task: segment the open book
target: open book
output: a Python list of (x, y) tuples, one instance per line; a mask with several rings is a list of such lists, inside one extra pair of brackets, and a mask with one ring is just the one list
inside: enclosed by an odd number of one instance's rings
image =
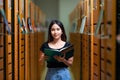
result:
[(53, 56), (58, 55), (58, 56), (62, 56), (66, 55), (69, 51), (73, 50), (73, 45), (72, 45), (65, 47), (59, 50), (57, 49), (45, 49), (44, 54), (45, 52), (45, 55), (49, 56), (48, 62), (49, 60), (50, 62), (52, 58), (53, 60)]

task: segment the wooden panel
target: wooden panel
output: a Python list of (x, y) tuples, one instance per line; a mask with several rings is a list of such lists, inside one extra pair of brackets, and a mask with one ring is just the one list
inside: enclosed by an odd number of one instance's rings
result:
[(34, 40), (34, 34), (31, 34), (30, 37), (30, 67), (31, 65), (30, 70), (30, 77), (31, 79), (35, 79), (35, 73), (34, 75), (35, 71), (35, 62), (34, 64), (35, 59), (35, 55), (34, 50), (35, 50), (34, 45), (35, 47), (34, 43), (35, 45)]
[[(75, 48), (74, 53), (74, 58), (75, 56), (73, 63), (72, 68), (71, 66), (71, 71), (74, 79), (77, 80), (81, 80), (81, 78), (82, 78), (80, 74), (81, 74), (82, 70), (81, 72), (81, 64), (82, 66), (81, 59), (82, 59), (81, 54), (81, 43), (80, 45), (81, 41), (81, 37), (80, 39), (81, 35), (78, 33), (70, 33), (70, 41), (74, 46), (74, 50)], [(79, 43), (79, 44), (78, 45), (78, 43)]]
[(3, 62), (3, 58), (0, 58), (0, 72), (2, 70), (4, 66)]
[[(19, 29), (19, 80), (24, 80), (25, 78), (25, 64), (24, 66), (25, 62), (24, 64), (25, 60), (24, 58), (26, 57), (24, 57), (25, 53), (25, 34), (22, 33), (21, 29)], [(23, 17), (24, 19), (25, 15), (25, 7), (24, 9), (25, 3), (24, 5), (25, 1), (26, 0), (19, 0), (18, 4), (19, 4), (18, 8), (21, 21)]]
[(18, 38), (19, 36), (18, 37), (19, 33), (18, 18), (17, 19), (18, 12), (18, 0), (14, 0), (14, 80), (18, 80), (18, 70), (19, 72), (18, 66), (19, 62), (17, 61), (19, 60), (18, 58), (19, 50), (18, 52), (19, 48), (18, 50), (19, 41), (17, 40), (19, 40)]
[[(115, 38), (116, 32), (115, 28), (116, 30), (115, 25), (116, 27), (116, 12), (115, 14), (116, 10), (116, 6), (115, 8), (116, 2), (117, 1), (110, 0), (106, 0), (105, 3), (106, 6), (105, 7), (106, 15), (105, 20), (106, 18), (106, 24), (107, 28), (106, 32), (112, 36), (106, 40), (106, 44), (107, 42), (106, 47), (106, 73), (105, 77), (106, 75), (106, 80), (115, 80), (115, 73), (116, 69), (115, 66), (116, 62), (114, 61), (116, 61), (115, 57), (116, 55), (115, 54), (116, 50), (115, 52), (116, 48), (115, 49), (116, 45), (116, 41), (115, 43), (116, 39), (116, 36)], [(110, 21), (111, 24), (109, 24)], [(110, 9), (111, 7), (111, 11)]]
[[(3, 18), (0, 14), (0, 79), (3, 80), (4, 80), (4, 70), (5, 72), (4, 63), (4, 57), (5, 59), (4, 54), (4, 46), (5, 48), (4, 41), (4, 34), (3, 36), (4, 32), (4, 27), (3, 22)], [(4, 4), (3, 6), (4, 2), (3, 0), (0, 0), (0, 9), (3, 9)]]
[(34, 31), (35, 31), (35, 16), (34, 18), (35, 13), (35, 9), (33, 8), (35, 8), (35, 4), (32, 2), (30, 2), (30, 13), (32, 14), (30, 14), (32, 26)]
[[(6, 77), (5, 75), (6, 79), (7, 80), (9, 80), (7, 79), (12, 80), (12, 56), (10, 55), (12, 52), (12, 44), (11, 46), (12, 42), (12, 39), (11, 41), (12, 38), (11, 37), (13, 36), (11, 35), (7, 35), (5, 36), (5, 40), (6, 46), (5, 44), (6, 48), (5, 46), (6, 54)], [(5, 3), (5, 10), (6, 14), (5, 12), (7, 20), (10, 27), (12, 28), (11, 25), (11, 0), (6, 0)], [(11, 76), (10, 77), (10, 75), (11, 75)]]
[(0, 72), (0, 76), (1, 80), (4, 80), (4, 71), (2, 69)]
[[(30, 60), (29, 56), (30, 56), (29, 52), (30, 54), (30, 47), (29, 49), (30, 45), (30, 42), (29, 44), (30, 39), (30, 37), (29, 39), (30, 34), (26, 34), (28, 35), (25, 35), (25, 54), (26, 52), (25, 57), (25, 80), (30, 80), (30, 65), (29, 67), (30, 63), (29, 59)], [(25, 0), (25, 19), (27, 29), (28, 27), (28, 21), (27, 20), (29, 16), (30, 18), (30, 16), (29, 13), (30, 15), (29, 9), (30, 11), (29, 2), (28, 0)]]
[[(40, 50), (39, 49), (41, 45), (42, 45), (45, 40), (45, 32), (38, 32), (37, 40), (38, 38), (37, 42), (38, 40), (38, 44), (37, 47), (38, 45), (37, 49), (38, 53), (37, 59), (39, 60), (40, 56), (39, 52)], [(37, 75), (38, 79), (37, 77), (38, 80), (42, 80), (43, 76), (44, 76), (44, 72), (46, 68), (45, 65), (46, 67), (45, 63), (41, 63), (44, 65), (40, 65), (42, 64), (38, 61), (37, 60), (38, 68)]]
[[(90, 79), (99, 80), (101, 79), (101, 70), (100, 72), (101, 68), (100, 70), (101, 66), (102, 63), (102, 67), (104, 67), (103, 62), (101, 60), (101, 48), (100, 50), (101, 46), (101, 42), (100, 44), (101, 40), (101, 39), (98, 38), (100, 37), (94, 36), (93, 39), (93, 47), (92, 45), (93, 49), (93, 54), (94, 54), (92, 58), (93, 58), (93, 64), (92, 65), (96, 67), (92, 69), (93, 71), (92, 76), (93, 74), (93, 78)], [(104, 9), (101, 7), (105, 7), (100, 5), (102, 5), (101, 0), (100, 1), (96, 0), (92, 0), (91, 2), (93, 2), (94, 6), (93, 7), (94, 11), (93, 12), (93, 23), (92, 23), (94, 26), (93, 25), (94, 29), (93, 27), (93, 32), (95, 32), (96, 28), (97, 27), (99, 22), (98, 22), (100, 18), (100, 16), (103, 14), (100, 14), (101, 9)], [(104, 25), (103, 19), (104, 21), (104, 17), (102, 17), (102, 22), (100, 23), (100, 27), (102, 27), (101, 23), (102, 24), (103, 23)], [(100, 30), (99, 30), (97, 35), (101, 35), (101, 34)], [(102, 52), (102, 57), (104, 55)]]
[(39, 55), (37, 54), (38, 52), (37, 53), (38, 49), (37, 51), (38, 46), (37, 48), (38, 44), (38, 39), (37, 41), (38, 37), (37, 38), (38, 34), (37, 36), (38, 33), (34, 33), (34, 48), (35, 46), (34, 53), (35, 53), (34, 55), (35, 59), (34, 57), (34, 63), (35, 67), (34, 65), (35, 71), (34, 75), (35, 73), (35, 78), (33, 79), (37, 80), (37, 74), (38, 68), (37, 70), (38, 64), (37, 65), (38, 59), (37, 57)]
[(93, 24), (97, 24), (99, 12), (99, 5), (100, 7), (99, 3), (100, 4), (99, 0), (94, 0), (93, 3)]
[[(99, 19), (101, 14), (100, 13), (102, 9), (104, 10), (102, 18), (102, 22), (100, 23), (100, 27), (98, 32), (98, 36), (90, 35), (91, 37), (89, 42), (91, 43), (90, 51), (91, 55), (90, 54), (91, 58), (90, 62), (91, 64), (91, 74), (89, 75), (91, 80), (115, 80), (116, 78), (115, 73), (116, 69), (115, 65), (116, 65), (116, 46), (116, 0), (115, 1), (111, 0), (82, 0), (84, 1), (80, 1), (84, 7), (82, 5), (82, 9), (84, 9), (85, 11), (86, 12), (82, 11), (79, 13), (85, 14), (87, 11), (87, 25), (85, 27), (85, 31), (87, 31), (87, 27), (89, 26), (90, 28), (90, 32), (93, 33), (94, 33), (98, 24)], [(88, 63), (86, 59), (88, 55), (89, 54), (86, 54), (88, 46), (87, 42), (89, 38), (88, 37), (84, 35), (81, 39), (82, 41), (82, 45), (83, 49), (81, 49), (84, 54), (83, 53), (82, 58), (84, 61), (82, 67), (84, 70), (85, 71), (85, 68), (87, 64)], [(72, 22), (75, 18), (76, 20), (75, 12), (76, 14), (76, 9), (74, 9), (70, 14), (70, 24), (72, 24)], [(87, 6), (89, 10), (86, 10), (86, 9), (85, 2), (87, 2)], [(85, 78), (88, 76), (81, 76), (85, 79), (82, 80), (89, 80)], [(85, 72), (81, 75), (86, 75)], [(104, 36), (99, 36), (102, 34)], [(90, 14), (89, 12), (90, 9)]]
[(100, 46), (100, 42), (99, 39), (95, 39), (97, 38), (93, 39), (97, 41), (95, 42), (93, 48), (94, 49), (93, 56), (93, 66), (96, 68), (93, 68), (93, 70), (94, 80), (96, 80), (94, 79), (100, 80), (100, 48), (99, 50)]
[(84, 34), (80, 35), (82, 36), (82, 43), (81, 41), (82, 47), (81, 45), (82, 49), (81, 47), (82, 55), (82, 80), (88, 80), (90, 76), (89, 77), (90, 73), (90, 54), (89, 50), (90, 52), (89, 47), (90, 49), (89, 39), (90, 37), (88, 35)]

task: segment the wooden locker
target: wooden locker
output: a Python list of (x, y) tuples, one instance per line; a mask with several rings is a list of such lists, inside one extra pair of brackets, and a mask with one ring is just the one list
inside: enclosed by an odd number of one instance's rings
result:
[(19, 75), (18, 71), (19, 72), (18, 66), (19, 62), (18, 63), (19, 59), (18, 57), (19, 53), (19, 35), (18, 37), (19, 33), (19, 30), (18, 17), (17, 18), (18, 12), (18, 0), (14, 0), (14, 11), (13, 9), (14, 15), (14, 23), (13, 21), (14, 29), (14, 80), (18, 80), (19, 78), (18, 79)]
[(104, 60), (105, 58), (104, 64), (104, 68), (103, 68), (105, 72), (104, 77), (105, 77), (104, 80), (114, 80), (116, 79), (115, 76), (116, 78), (115, 73), (116, 70), (115, 67), (116, 62), (114, 61), (116, 61), (115, 56), (116, 56), (115, 54), (116, 48), (115, 50), (116, 45), (115, 40), (116, 42), (116, 32), (115, 28), (116, 24), (116, 9), (115, 4), (116, 6), (116, 1), (109, 0), (105, 0), (107, 1), (104, 1), (104, 7), (105, 11), (104, 15), (105, 13), (104, 19), (105, 21), (104, 28), (105, 26), (104, 31), (105, 35), (106, 33), (107, 38), (104, 40), (100, 39), (104, 42), (101, 43), (107, 43), (103, 46), (105, 46), (104, 51), (105, 49), (104, 53), (105, 51), (104, 57), (105, 55)]
[[(30, 32), (28, 30), (28, 34), (25, 35), (25, 80), (30, 80), (30, 65), (29, 67), (30, 63), (29, 60), (30, 58), (29, 59), (30, 53), (30, 48), (29, 50), (30, 43), (29, 42), (30, 40), (29, 35), (30, 37)], [(30, 15), (30, 13), (29, 9), (30, 11), (29, 5), (30, 7), (29, 3), (30, 4), (28, 0), (25, 0), (25, 21), (27, 29), (28, 29), (28, 17), (30, 17), (29, 13)]]
[[(19, 55), (18, 55), (19, 57), (18, 61), (19, 59), (19, 65), (18, 63), (19, 69), (19, 74), (18, 72), (19, 77), (19, 80), (25, 80), (25, 56), (24, 58), (25, 54), (25, 33), (22, 33), (21, 29), (19, 29)], [(24, 20), (25, 14), (25, 7), (24, 9), (25, 4), (25, 0), (19, 0), (18, 4), (19, 4), (18, 8), (21, 21), (21, 23), (23, 18)], [(20, 26), (19, 25), (19, 27), (20, 27)], [(22, 27), (23, 27), (23, 26), (22, 25)]]
[(31, 33), (30, 36), (30, 77), (31, 79), (35, 79), (35, 62), (34, 64), (35, 60), (35, 33), (36, 33), (35, 28), (35, 21), (34, 23), (35, 19), (35, 4), (32, 2), (30, 2), (30, 14), (32, 25), (34, 32), (34, 33)]
[(82, 80), (82, 66), (80, 65), (82, 65), (81, 61), (82, 63), (82, 58), (81, 54), (82, 56), (81, 49), (82, 49), (81, 46), (82, 48), (81, 43), (81, 35), (78, 33), (70, 33), (70, 41), (74, 46), (74, 58), (75, 56), (72, 66), (70, 68), (72, 75), (75, 80)]
[[(13, 65), (12, 56), (12, 35), (10, 34), (8, 35), (6, 31), (5, 42), (6, 50), (5, 48), (6, 52), (5, 51), (6, 55), (6, 80), (9, 80), (7, 79), (12, 80), (12, 63)], [(11, 23), (11, 0), (6, 0), (5, 3), (5, 14), (8, 22), (9, 28), (11, 28), (12, 30)], [(12, 33), (12, 32), (11, 31), (11, 33)]]
[(31, 33), (30, 36), (30, 79), (34, 79), (35, 77), (34, 70), (35, 72), (34, 68), (35, 70), (35, 62), (34, 64), (35, 58), (35, 57), (34, 53), (35, 55), (34, 50), (35, 50), (34, 45), (35, 47), (34, 42), (34, 34)]
[(38, 54), (37, 50), (38, 52), (37, 47), (38, 49), (37, 45), (38, 47), (38, 36), (37, 38), (38, 34), (37, 36), (38, 32), (37, 32), (35, 33), (34, 34), (34, 49), (35, 47), (34, 52), (34, 58), (35, 56), (34, 61), (34, 66), (35, 70), (34, 68), (35, 72), (34, 70), (35, 77), (33, 78), (37, 80), (37, 75), (38, 67), (37, 69), (38, 64), (37, 63), (39, 59), (37, 58)]
[[(37, 66), (38, 69), (37, 74), (37, 78), (38, 80), (42, 80), (44, 75), (44, 70), (45, 72), (46, 67), (45, 63), (39, 63), (41, 62), (37, 61), (38, 67)], [(45, 40), (45, 32), (38, 32), (38, 37), (37, 35), (38, 42), (37, 49), (38, 53), (36, 54), (38, 54), (37, 59), (38, 60), (39, 60), (40, 56), (39, 50), (40, 52), (40, 47), (43, 43)], [(42, 64), (44, 65), (41, 65)]]
[[(4, 73), (5, 69), (4, 66), (5, 60), (4, 62), (5, 58), (4, 55), (5, 57), (4, 51), (5, 47), (4, 42), (4, 29), (3, 18), (0, 12), (0, 76), (1, 80), (4, 80), (5, 78), (5, 71)], [(0, 3), (0, 9), (4, 9), (4, 1), (1, 0)]]

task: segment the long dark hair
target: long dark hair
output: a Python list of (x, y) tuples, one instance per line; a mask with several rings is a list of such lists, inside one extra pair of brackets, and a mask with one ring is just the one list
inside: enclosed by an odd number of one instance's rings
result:
[(65, 40), (67, 39), (64, 27), (61, 21), (57, 20), (52, 20), (49, 26), (48, 33), (48, 38), (47, 42), (49, 42), (53, 41), (53, 38), (51, 34), (51, 29), (54, 24), (56, 24), (61, 28), (62, 32), (61, 38), (63, 41), (67, 41)]

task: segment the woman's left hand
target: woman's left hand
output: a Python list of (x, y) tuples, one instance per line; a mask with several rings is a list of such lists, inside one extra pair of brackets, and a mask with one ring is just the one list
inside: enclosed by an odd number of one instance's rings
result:
[(58, 55), (54, 56), (55, 59), (60, 62), (64, 62), (62, 61), (66, 58), (60, 56), (56, 56)]
[(61, 57), (63, 56), (56, 56), (58, 55), (54, 56), (54, 57), (57, 61), (62, 62), (68, 66), (71, 66), (73, 62), (73, 57), (71, 57), (67, 60), (66, 61), (65, 56)]

